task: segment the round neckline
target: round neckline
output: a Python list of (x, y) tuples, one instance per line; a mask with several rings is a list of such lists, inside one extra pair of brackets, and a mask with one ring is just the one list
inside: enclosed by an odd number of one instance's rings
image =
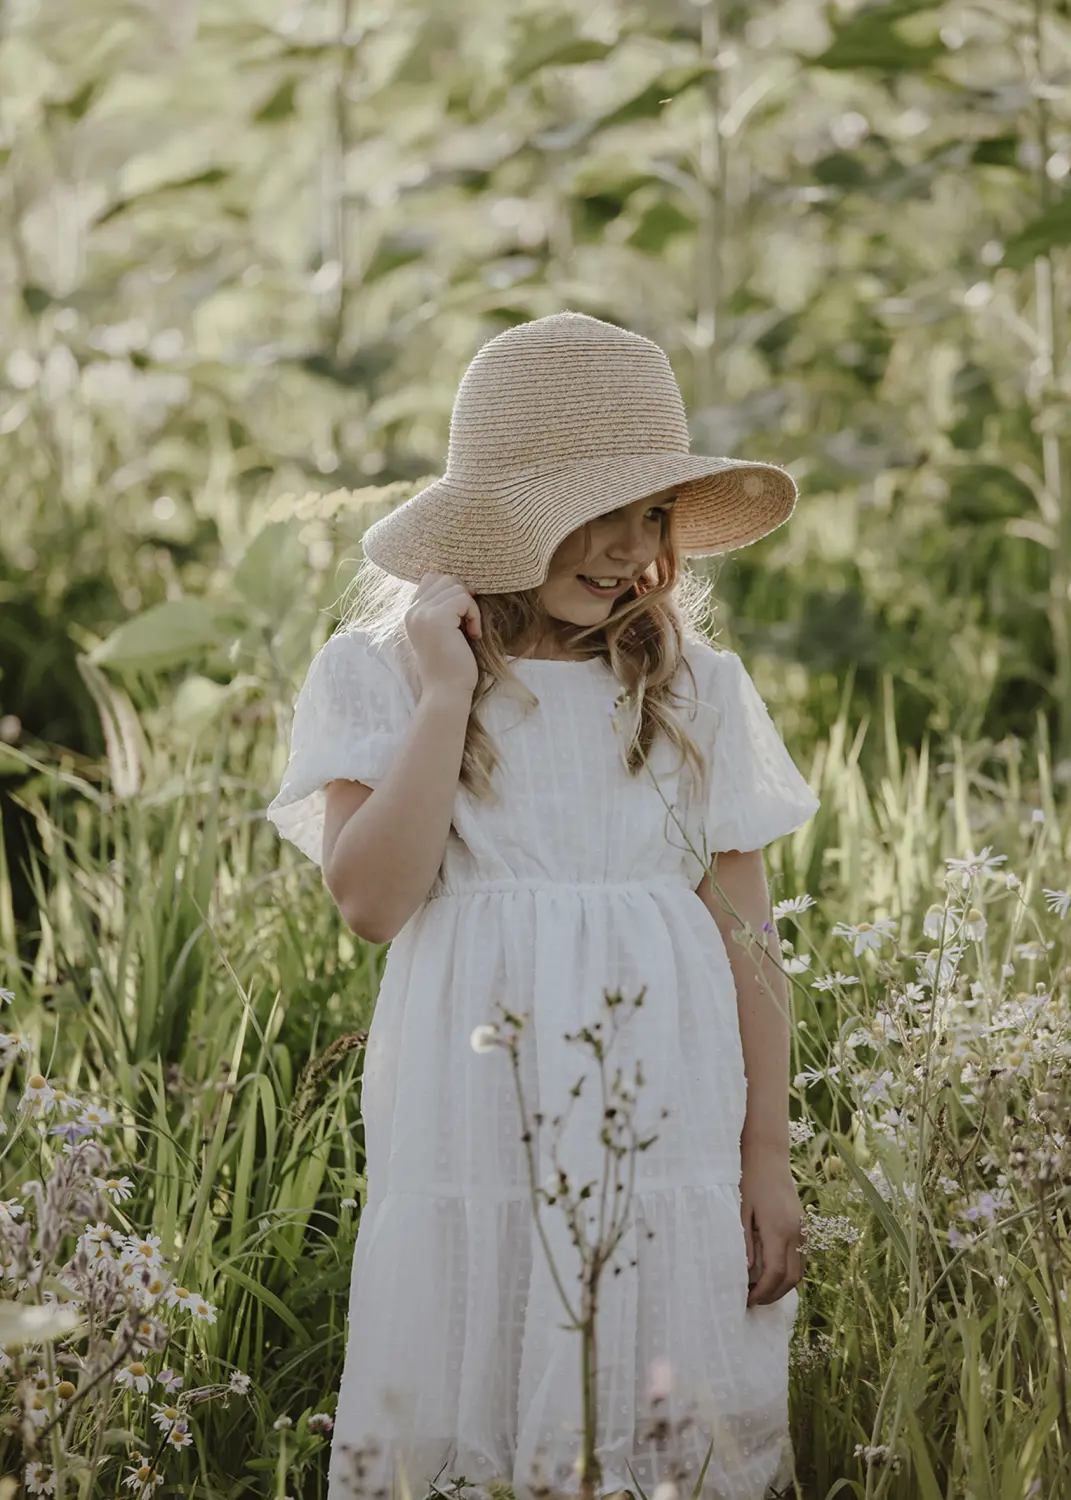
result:
[(589, 666), (599, 664), (603, 658), (597, 657), (575, 659), (561, 658), (543, 658), (507, 656), (507, 660), (512, 663), (517, 663), (521, 662), (535, 664), (560, 666), (564, 665), (575, 666)]

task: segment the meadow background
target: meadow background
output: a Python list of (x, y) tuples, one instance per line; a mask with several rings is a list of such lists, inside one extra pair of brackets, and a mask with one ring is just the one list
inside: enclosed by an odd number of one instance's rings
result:
[(1071, 1492), (1069, 795), (1071, 776), (1071, 11), (1066, 0), (942, 4), (800, 0), (449, 0), (0, 0), (0, 1025), (0, 1230), (6, 1302), (65, 1302), (95, 1269), (111, 1288), (86, 1334), (7, 1342), (0, 1363), (0, 1494), (322, 1497), (363, 1171), (359, 1094), (362, 1048), (385, 952), (349, 935), (309, 866), (262, 819), (284, 766), (292, 699), (354, 567), (363, 527), (442, 469), (456, 382), (481, 342), (515, 322), (569, 307), (626, 324), (665, 347), (683, 388), (697, 451), (771, 459), (791, 468), (803, 495), (790, 525), (711, 569), (722, 641), (740, 651), (824, 805), (816, 820), (767, 855), (780, 909), (793, 974), (793, 1161), (813, 1236), (791, 1378), (799, 1496), (907, 1500), (1057, 1500)]

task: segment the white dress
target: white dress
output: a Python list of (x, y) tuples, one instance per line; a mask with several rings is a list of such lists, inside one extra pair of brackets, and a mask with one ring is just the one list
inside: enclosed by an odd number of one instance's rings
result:
[[(598, 1324), (598, 1450), (604, 1493), (632, 1486), (627, 1459), (647, 1494), (668, 1474), (669, 1454), (643, 1438), (651, 1361), (666, 1357), (674, 1371), (669, 1416), (694, 1416), (676, 1455), (689, 1465), (688, 1496), (713, 1436), (702, 1500), (757, 1500), (791, 1475), (787, 1414), (788, 1347), (799, 1300), (795, 1288), (776, 1303), (747, 1309), (748, 1275), (740, 1206), (740, 1141), (747, 1093), (733, 979), (719, 927), (695, 891), (703, 872), (673, 817), (701, 853), (759, 847), (807, 822), (820, 804), (794, 765), (739, 657), (688, 637), (699, 703), (682, 718), (713, 766), (704, 792), (665, 739), (655, 742), (650, 775), (628, 776), (612, 715), (620, 686), (604, 663), (516, 659), (513, 669), (540, 701), (531, 712), (499, 688), (481, 704), (482, 721), (500, 749), (499, 803), (479, 802), (459, 785), (444, 861), (428, 897), (391, 944), (367, 1044), (362, 1090), (367, 1190), (353, 1263), (346, 1353), (332, 1441), (328, 1500), (389, 1490), (394, 1457), (404, 1460), (413, 1500), (423, 1500), (430, 1481), (508, 1479), (525, 1500), (533, 1477), (575, 1493), (581, 1417), (581, 1342), (567, 1320), (535, 1228), (512, 1071), (506, 1051), (474, 1052), (472, 1030), (499, 1017), (495, 1002), (529, 1015), (519, 1050), (528, 1112), (541, 1111), (539, 1182), (551, 1176), (552, 1117), (563, 1112), (578, 1075), (590, 1072), (557, 1145), (575, 1186), (594, 1181), (588, 1223), (593, 1225), (603, 1172), (599, 1081), (589, 1054), (564, 1038), (601, 1015), (604, 990), (647, 994), (621, 1031), (614, 1053), (629, 1082), (641, 1057), (645, 1081), (638, 1093), (636, 1128), (659, 1139), (637, 1159), (628, 1231), (603, 1279)], [(268, 815), (283, 836), (320, 861), (325, 782), (346, 777), (377, 787), (387, 772), (420, 692), (410, 664), (354, 629), (336, 634), (314, 659), (296, 705), (289, 766)], [(558, 1205), (540, 1211), (564, 1286), (576, 1302), (578, 1259)], [(354, 1452), (365, 1448), (359, 1485)]]

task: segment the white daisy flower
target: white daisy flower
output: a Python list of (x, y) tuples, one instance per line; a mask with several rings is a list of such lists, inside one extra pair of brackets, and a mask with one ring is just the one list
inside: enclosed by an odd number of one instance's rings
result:
[(948, 858), (945, 862), (949, 871), (960, 871), (962, 878), (962, 886), (965, 890), (969, 886), (972, 876), (999, 874), (995, 867), (1006, 860), (1006, 855), (992, 855), (991, 846), (985, 846), (979, 854), (971, 854), (965, 859)]
[(853, 955), (858, 957), (866, 948), (877, 949), (885, 939), (894, 936), (896, 929), (896, 924), (891, 918), (882, 918), (873, 923), (865, 922), (853, 926), (845, 923), (836, 923), (831, 931), (833, 935), (852, 939)]
[(121, 1368), (115, 1376), (116, 1383), (126, 1388), (136, 1390), (140, 1393), (147, 1393), (151, 1385), (151, 1378), (145, 1365), (139, 1361), (133, 1361), (128, 1365)]
[(55, 1493), (56, 1485), (56, 1475), (54, 1469), (49, 1465), (42, 1462), (32, 1462), (25, 1465), (24, 1480), (28, 1493), (35, 1495), (50, 1495)]
[(803, 894), (776, 903), (773, 908), (773, 915), (775, 920), (787, 915), (797, 915), (809, 909), (817, 904), (814, 898), (807, 894)]
[(1061, 919), (1066, 917), (1071, 906), (1071, 895), (1068, 891), (1043, 888), (1043, 894), (1046, 900), (1047, 909), (1051, 912), (1058, 914)]

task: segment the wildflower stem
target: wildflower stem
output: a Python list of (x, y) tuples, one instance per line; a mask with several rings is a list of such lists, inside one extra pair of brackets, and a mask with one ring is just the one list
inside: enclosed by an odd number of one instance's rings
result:
[(530, 1197), (536, 1229), (545, 1254), (552, 1278), (572, 1323), (578, 1325), (578, 1317), (562, 1284), (542, 1223), (538, 1189), (538, 1172), (534, 1159), (533, 1144), (520, 1076), (519, 1061), (516, 1039), (509, 1046), (512, 1068), (522, 1128), (522, 1137), (528, 1169)]

